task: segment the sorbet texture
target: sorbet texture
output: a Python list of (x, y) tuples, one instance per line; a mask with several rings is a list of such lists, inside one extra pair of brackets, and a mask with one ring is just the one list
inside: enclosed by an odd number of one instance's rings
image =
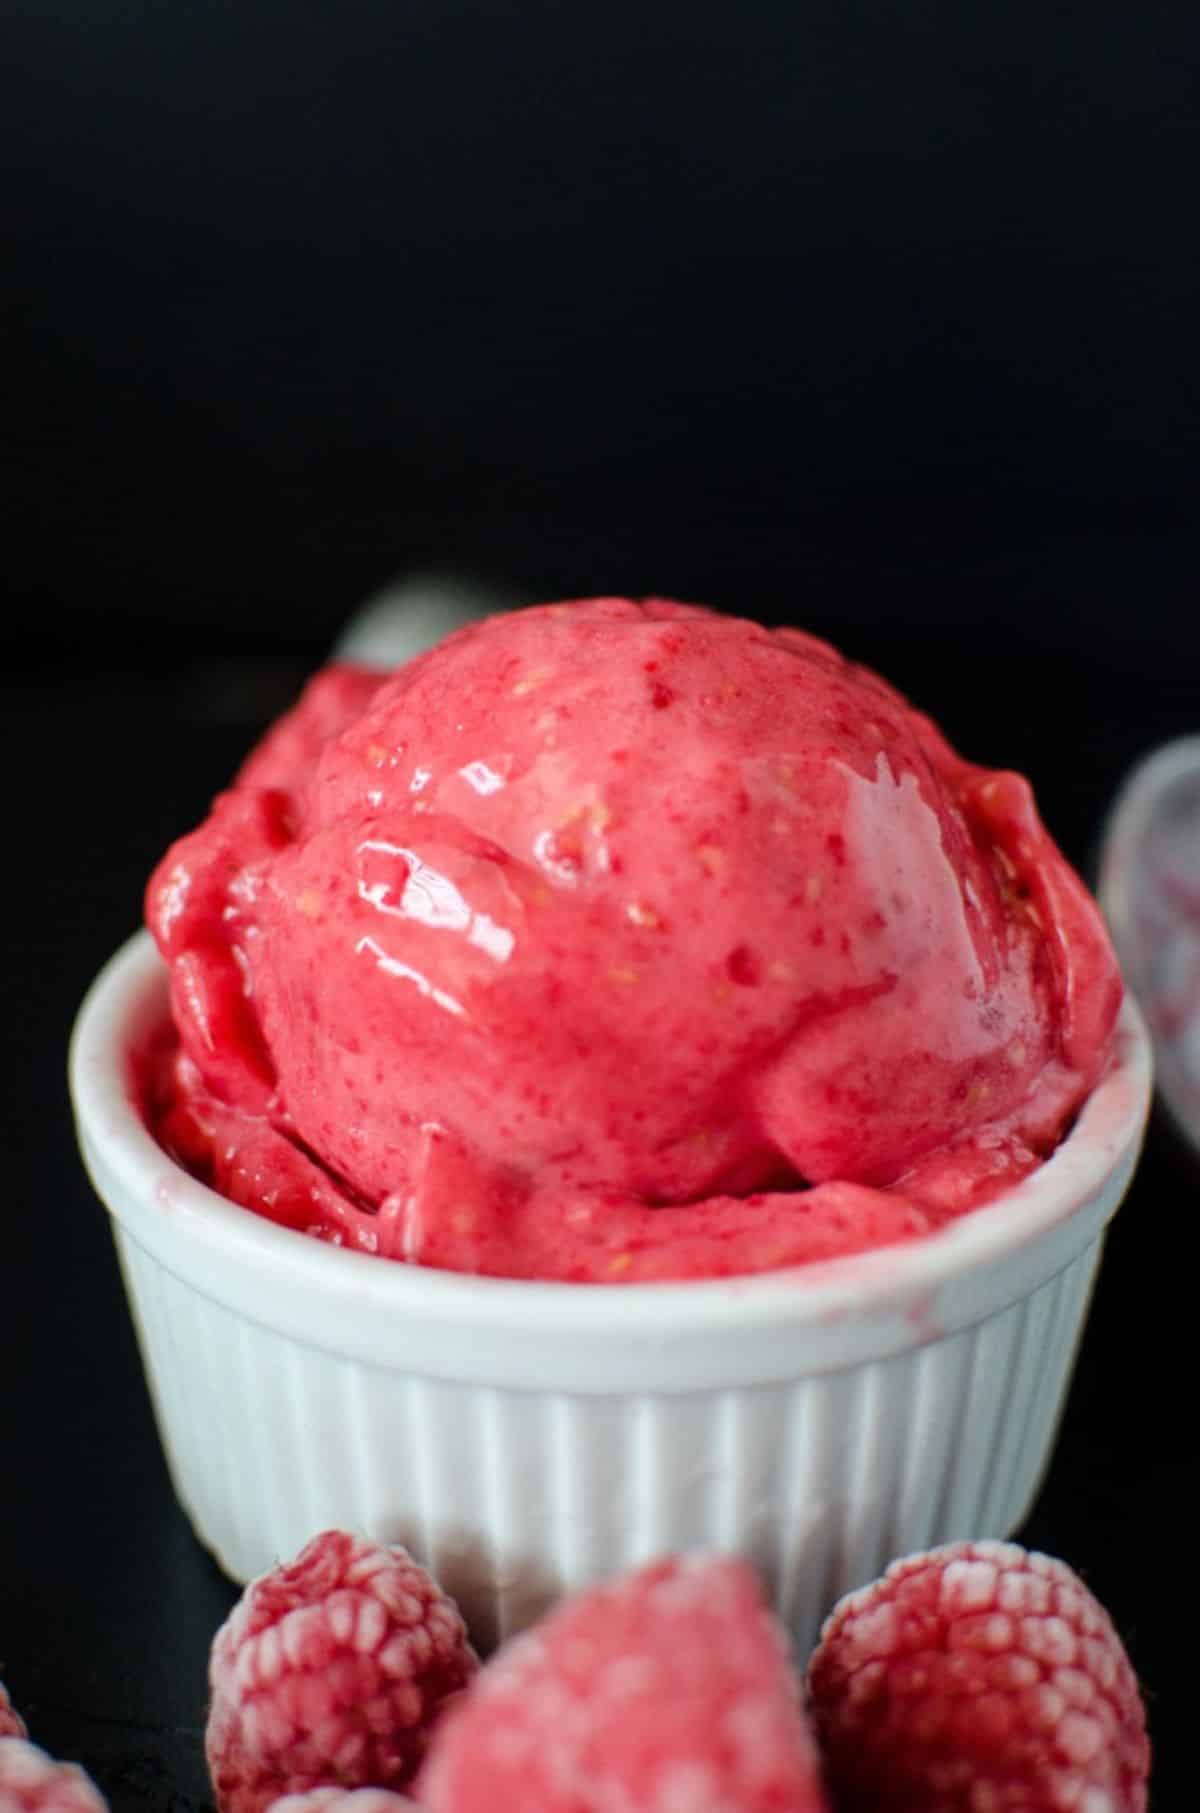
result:
[(669, 602), (602, 599), (522, 610), (466, 627), (388, 676), (344, 665), (325, 669), (252, 755), (205, 823), (170, 849), (148, 887), (147, 918), (169, 970), (173, 1028), (143, 1082), (148, 1116), (161, 1142), (196, 1175), (247, 1208), (315, 1236), (402, 1261), (493, 1275), (600, 1282), (721, 1276), (799, 1264), (919, 1236), (1002, 1192), (1051, 1153), (1108, 1062), (1122, 985), (1097, 909), (1041, 825), (1025, 780), (963, 762), (929, 721), (879, 678), (812, 637)]

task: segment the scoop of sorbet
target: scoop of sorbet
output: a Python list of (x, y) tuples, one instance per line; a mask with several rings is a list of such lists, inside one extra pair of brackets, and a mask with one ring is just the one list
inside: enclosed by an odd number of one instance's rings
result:
[(170, 850), (148, 888), (148, 919), (168, 964), (181, 1051), (151, 1093), (162, 1136), (201, 1176), (274, 1219), (393, 1256), (464, 1269), (549, 1277), (687, 1276), (760, 1269), (917, 1234), (1002, 1189), (1050, 1152), (1108, 1059), (1121, 984), (1096, 908), (1041, 826), (1023, 779), (969, 766), (891, 687), (813, 638), (675, 604), (604, 599), (524, 610), (467, 627), (386, 678), (345, 666), (326, 670), (253, 756), (202, 827)]

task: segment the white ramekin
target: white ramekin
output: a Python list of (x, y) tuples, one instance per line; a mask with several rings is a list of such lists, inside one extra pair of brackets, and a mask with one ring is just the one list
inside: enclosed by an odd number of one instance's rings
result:
[(1024, 1518), (1048, 1460), (1107, 1225), (1127, 1187), (1140, 1144), (1152, 1086), (1148, 1041), (1135, 1007), (1125, 1006), (1116, 1061), (1056, 1155), (1004, 1198), (915, 1243), (788, 1272), (717, 1282), (596, 1287), (495, 1280), (420, 1269), (333, 1248), (242, 1211), (181, 1171), (148, 1134), (131, 1096), (130, 1055), (165, 1017), (165, 974), (147, 935), (139, 934), (102, 971), (81, 1009), (71, 1046), (71, 1083), (83, 1159), (109, 1212), (168, 1464), (195, 1531), (232, 1577), (247, 1580), (334, 1524), (407, 1545), (459, 1600), (484, 1648), (539, 1615), (550, 1598), (667, 1550), (697, 1546), (739, 1551), (753, 1561), (803, 1650), (834, 1600), (905, 1552), (957, 1538), (1008, 1535)]

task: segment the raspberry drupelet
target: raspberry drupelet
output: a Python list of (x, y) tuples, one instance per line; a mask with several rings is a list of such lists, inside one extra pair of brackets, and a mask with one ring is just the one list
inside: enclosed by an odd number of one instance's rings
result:
[(4, 1684), (0, 1681), (0, 1738), (12, 1736), (22, 1738), (27, 1737), (28, 1733), (23, 1721), (12, 1705)]
[(107, 1813), (106, 1803), (83, 1771), (76, 1765), (56, 1762), (37, 1747), (20, 1736), (8, 1734), (0, 1742), (0, 1813)]
[(336, 1787), (325, 1787), (284, 1796), (270, 1805), (269, 1813), (419, 1813), (416, 1803), (406, 1796), (387, 1789), (363, 1788), (349, 1790)]

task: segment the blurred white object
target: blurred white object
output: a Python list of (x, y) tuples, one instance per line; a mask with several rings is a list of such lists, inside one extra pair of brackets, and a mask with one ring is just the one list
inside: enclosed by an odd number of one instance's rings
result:
[(1144, 1010), (1154, 1042), (1160, 1091), (1181, 1132), (1200, 1151), (1200, 735), (1171, 742), (1137, 764), (1117, 795), (1103, 844), (1098, 891), (1128, 983)]
[(347, 623), (333, 650), (334, 658), (382, 669), (392, 668), (428, 648), (451, 631), (473, 620), (511, 608), (519, 600), (502, 590), (447, 572), (415, 574), (394, 582), (371, 596)]

